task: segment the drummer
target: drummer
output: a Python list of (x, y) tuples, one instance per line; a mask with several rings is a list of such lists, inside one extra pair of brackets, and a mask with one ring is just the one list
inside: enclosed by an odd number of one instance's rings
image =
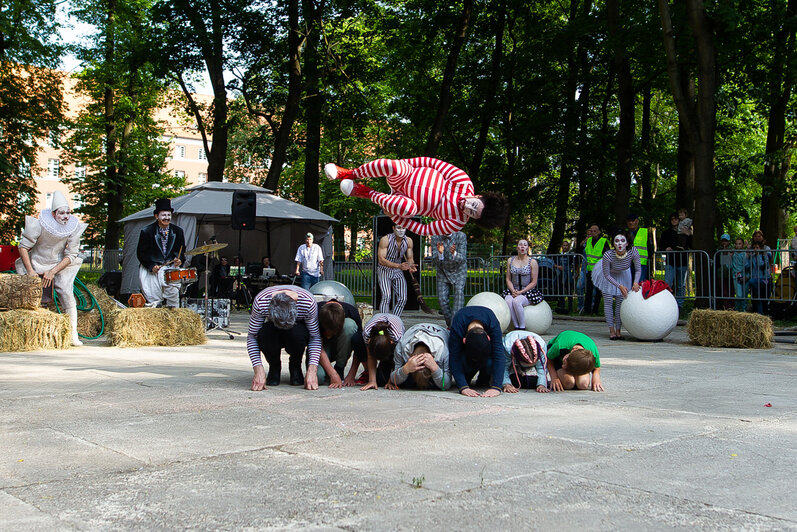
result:
[(168, 284), (164, 277), (165, 270), (169, 268), (178, 268), (182, 265), (185, 258), (185, 242), (183, 230), (179, 227), (171, 223), (171, 216), (174, 211), (168, 198), (156, 199), (154, 213), (155, 221), (141, 230), (137, 247), (137, 257), (140, 263), (139, 276), (142, 292), (147, 302), (145, 306), (152, 307), (160, 306), (165, 301), (165, 306), (175, 308), (179, 306), (179, 284)]

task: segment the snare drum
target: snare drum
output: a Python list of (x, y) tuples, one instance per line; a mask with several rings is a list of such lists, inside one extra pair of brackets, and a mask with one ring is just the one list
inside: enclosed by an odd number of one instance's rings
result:
[(177, 284), (189, 284), (197, 281), (197, 269), (195, 268), (180, 269), (174, 268), (164, 270), (164, 278), (166, 283), (174, 285)]

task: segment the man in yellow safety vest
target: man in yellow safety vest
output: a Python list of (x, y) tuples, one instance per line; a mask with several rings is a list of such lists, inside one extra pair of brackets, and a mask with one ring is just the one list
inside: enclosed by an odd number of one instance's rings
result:
[(588, 314), (598, 314), (600, 311), (601, 292), (596, 289), (592, 281), (592, 270), (605, 251), (609, 250), (608, 239), (601, 237), (600, 227), (596, 224), (591, 224), (587, 230), (587, 238), (582, 241), (580, 246), (580, 250), (585, 256), (586, 273), (585, 294), (583, 313)]
[[(640, 256), (641, 270), (640, 283), (649, 279), (649, 269), (648, 262), (654, 258), (655, 247), (651, 232), (647, 227), (639, 227), (639, 218), (637, 214), (632, 212), (627, 216), (627, 226), (630, 236), (629, 240), (637, 250)], [(634, 274), (632, 265), (632, 275)]]

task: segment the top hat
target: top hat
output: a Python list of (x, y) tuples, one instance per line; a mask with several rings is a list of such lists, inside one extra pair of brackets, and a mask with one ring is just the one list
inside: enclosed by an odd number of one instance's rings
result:
[(173, 213), (174, 209), (171, 206), (171, 202), (169, 198), (160, 198), (156, 200), (155, 204), (155, 208), (153, 214), (157, 216), (159, 212), (164, 211), (169, 211)]

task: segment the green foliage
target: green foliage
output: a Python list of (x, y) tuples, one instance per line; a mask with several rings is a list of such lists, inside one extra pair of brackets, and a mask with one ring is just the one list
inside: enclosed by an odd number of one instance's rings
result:
[(36, 157), (39, 151), (38, 142), (47, 138), (50, 131), (57, 131), (63, 121), (63, 100), (61, 92), (61, 74), (49, 69), (57, 66), (62, 50), (57, 37), (59, 27), (55, 15), (57, 3), (47, 0), (14, 0), (4, 3), (0, 16), (0, 204), (11, 208), (4, 208), (0, 217), (0, 242), (12, 241), (21, 230), (25, 215), (33, 212), (36, 200), (36, 185), (33, 178), (43, 170), (37, 166)]

